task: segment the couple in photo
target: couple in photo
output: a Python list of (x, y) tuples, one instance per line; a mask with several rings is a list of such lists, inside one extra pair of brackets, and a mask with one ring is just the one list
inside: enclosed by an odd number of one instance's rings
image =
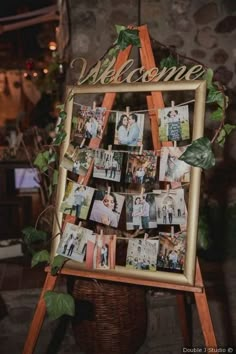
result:
[(136, 229), (148, 229), (149, 227), (149, 218), (150, 206), (148, 202), (146, 201), (146, 197), (144, 196), (142, 197), (136, 197), (134, 201), (132, 216), (133, 228)]
[(138, 115), (134, 113), (128, 115), (126, 114), (122, 114), (118, 123), (117, 126), (118, 144), (132, 146), (137, 146), (140, 134), (140, 129), (137, 122), (138, 120)]

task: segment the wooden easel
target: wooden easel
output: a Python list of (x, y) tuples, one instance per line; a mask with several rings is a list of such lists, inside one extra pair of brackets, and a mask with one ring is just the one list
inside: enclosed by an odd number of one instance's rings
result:
[[(62, 270), (60, 274), (80, 277), (93, 278), (100, 280), (106, 280), (159, 288), (177, 290), (177, 303), (180, 316), (180, 324), (184, 340), (184, 346), (190, 346), (190, 335), (187, 323), (187, 317), (184, 298), (186, 292), (193, 293), (195, 298), (198, 313), (206, 347), (216, 348), (217, 345), (210, 313), (204, 285), (199, 264), (197, 259), (196, 265), (195, 282), (193, 286), (187, 285), (181, 285), (164, 282), (131, 278), (120, 275), (119, 276), (91, 271), (92, 270), (81, 270), (75, 269), (65, 266)], [(23, 350), (23, 354), (32, 354), (34, 350), (46, 313), (46, 308), (44, 298), (45, 291), (54, 290), (58, 276), (51, 276), (49, 267), (46, 268), (47, 275), (34, 315)], [(146, 25), (138, 27), (141, 45), (140, 54), (142, 64), (147, 70), (155, 67), (155, 63), (148, 31)], [(151, 113), (150, 117), (153, 145), (155, 150), (159, 150), (160, 146), (158, 130), (158, 122), (156, 113)], [(153, 92), (147, 98), (147, 103), (149, 110), (156, 109), (164, 107), (164, 103), (160, 92)], [(107, 113), (105, 120), (105, 125), (107, 124), (109, 112), (112, 108), (115, 98), (116, 93), (106, 93), (101, 107), (106, 107)], [(131, 45), (123, 51), (119, 53), (115, 66), (116, 71), (128, 58), (131, 50)], [(89, 147), (95, 149), (100, 146), (100, 139), (95, 138), (91, 140)], [(87, 185), (92, 172), (92, 165), (85, 178), (83, 183)], [(66, 219), (67, 222), (74, 222), (75, 218), (69, 215)]]

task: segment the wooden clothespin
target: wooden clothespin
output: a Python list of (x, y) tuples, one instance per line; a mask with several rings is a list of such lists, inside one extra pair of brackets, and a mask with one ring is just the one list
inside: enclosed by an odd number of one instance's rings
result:
[(108, 151), (111, 152), (112, 152), (112, 145), (108, 145)]
[(170, 185), (168, 183), (166, 186), (167, 196), (169, 196)]
[(108, 186), (106, 194), (109, 195), (110, 195), (111, 189), (111, 188), (112, 187)]
[(78, 225), (78, 229), (79, 228), (82, 226), (82, 222), (80, 221)]
[(173, 147), (176, 148), (177, 146), (177, 142), (175, 141), (173, 141)]
[(93, 101), (93, 103), (92, 110), (95, 111), (96, 109), (96, 101)]
[(100, 236), (103, 237), (103, 229), (100, 229)]
[(175, 101), (171, 101), (171, 106), (173, 110), (175, 106)]
[(145, 188), (143, 186), (141, 189), (141, 193), (140, 194), (141, 198), (143, 198), (143, 194), (145, 193)]
[(143, 151), (143, 144), (141, 144), (140, 147), (139, 151), (139, 155), (142, 155)]
[(147, 240), (149, 236), (148, 233), (146, 233), (145, 232), (144, 237), (145, 242)]
[(84, 138), (81, 143), (79, 147), (82, 148), (84, 145), (86, 139)]
[(130, 107), (128, 105), (126, 108), (126, 115), (129, 116), (130, 112)]
[(174, 238), (174, 226), (171, 226), (171, 238)]
[(80, 184), (83, 185), (84, 179), (84, 178), (83, 176), (80, 180)]

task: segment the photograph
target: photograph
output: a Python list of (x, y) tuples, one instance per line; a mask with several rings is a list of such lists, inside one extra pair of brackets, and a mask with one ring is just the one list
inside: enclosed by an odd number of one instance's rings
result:
[(85, 136), (85, 132), (86, 130), (85, 125), (88, 120), (90, 117), (91, 107), (76, 103), (73, 107), (73, 117), (71, 135), (71, 141), (76, 145), (80, 145), (82, 141)]
[(89, 236), (94, 232), (90, 230), (71, 223), (66, 223), (57, 251), (58, 254), (76, 261), (80, 262), (84, 262), (86, 254), (87, 245), (87, 241)]
[(89, 139), (97, 137), (101, 138), (103, 133), (104, 125), (104, 121), (106, 109), (102, 107), (97, 107), (93, 109), (92, 107), (83, 105), (77, 103), (74, 107), (73, 126), (72, 124), (71, 140), (77, 144), (81, 143), (81, 138), (87, 138)]
[(87, 244), (86, 261), (86, 268), (91, 269), (114, 269), (115, 267), (116, 242), (116, 235), (111, 235), (95, 234), (89, 237)]
[(147, 183), (149, 184), (154, 183), (156, 175), (157, 165), (157, 156), (154, 152), (150, 151), (144, 151), (141, 155), (139, 154), (129, 153), (128, 156), (127, 166), (126, 171), (125, 182), (128, 183), (144, 184)]
[(96, 222), (116, 228), (118, 227), (121, 212), (124, 202), (125, 197), (121, 195), (111, 192), (110, 193), (103, 191), (96, 191), (89, 219)]
[(186, 225), (187, 221), (186, 209), (186, 205), (184, 197), (184, 190), (181, 188), (175, 189), (163, 190), (155, 191), (155, 196), (157, 215), (156, 222), (157, 220), (157, 225)]
[(130, 113), (122, 112), (118, 111), (117, 113), (116, 111), (116, 122), (115, 133), (114, 144), (116, 145), (120, 145), (133, 146), (133, 147), (142, 145), (143, 138), (144, 120), (145, 115), (144, 114), (134, 113)]
[(169, 107), (158, 109), (158, 113), (160, 124), (159, 129), (159, 133), (160, 141), (181, 141), (190, 139), (189, 113), (188, 105), (184, 105), (186, 106)]
[(159, 270), (176, 271), (183, 272), (184, 270), (185, 255), (186, 247), (186, 232), (170, 233), (159, 233), (159, 251), (157, 259), (157, 269)]
[(156, 228), (157, 226), (156, 213), (155, 194), (151, 193), (135, 195), (126, 195), (126, 229), (128, 230), (147, 229)]
[(87, 173), (90, 166), (93, 161), (94, 155), (94, 151), (91, 149), (82, 149), (78, 146), (74, 147), (71, 143), (67, 150), (62, 159), (61, 163), (61, 167), (62, 167), (76, 174), (81, 176), (85, 176)]
[(70, 181), (68, 181), (65, 192), (63, 200), (61, 205), (60, 210), (62, 213), (71, 215), (81, 219), (86, 220), (88, 216), (88, 214), (92, 199), (95, 189), (92, 188), (87, 186), (81, 185), (77, 183)]
[(93, 177), (103, 179), (119, 182), (121, 178), (121, 170), (122, 166), (123, 154), (122, 152), (105, 150), (101, 149), (97, 149), (99, 150), (95, 150), (94, 162)]
[(160, 160), (159, 181), (180, 182), (190, 182), (190, 174), (191, 166), (185, 162), (181, 160), (179, 160), (179, 158), (185, 151), (187, 147), (188, 146), (185, 146), (181, 147), (162, 147), (161, 149)]
[(157, 260), (159, 249), (159, 239), (154, 240), (134, 239), (130, 239), (128, 242), (126, 261), (126, 267), (130, 269), (146, 270), (151, 271), (156, 271), (157, 267)]

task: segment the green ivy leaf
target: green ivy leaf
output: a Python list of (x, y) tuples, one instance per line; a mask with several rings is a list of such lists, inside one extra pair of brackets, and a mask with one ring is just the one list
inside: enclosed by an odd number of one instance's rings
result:
[(122, 51), (130, 45), (134, 45), (135, 46), (140, 47), (139, 31), (136, 29), (124, 29), (126, 30), (121, 30), (118, 36), (117, 43), (117, 44)]
[(57, 161), (57, 153), (55, 152), (51, 152), (53, 153), (50, 153), (48, 160), (48, 164), (52, 163), (56, 161)]
[(58, 256), (55, 256), (51, 265), (51, 274), (54, 275), (55, 275), (60, 271), (64, 264), (64, 263), (69, 259), (61, 255), (56, 255)]
[(200, 167), (204, 169), (208, 169), (215, 165), (215, 158), (212, 151), (211, 147), (211, 143), (208, 138), (204, 137), (194, 140), (190, 146), (188, 146), (184, 153), (178, 158), (183, 161), (184, 161), (190, 165), (197, 167)]
[(217, 90), (217, 88), (213, 86), (209, 89), (208, 93), (206, 103), (217, 103), (220, 107), (224, 107), (224, 95), (221, 91)]
[(50, 259), (50, 256), (48, 251), (46, 250), (42, 250), (40, 251), (35, 253), (32, 258), (31, 263), (31, 267), (33, 267), (38, 264), (44, 262), (49, 263)]
[(55, 138), (53, 143), (56, 145), (60, 145), (64, 140), (66, 136), (67, 135), (65, 131), (63, 130), (64, 131), (60, 131)]
[(207, 88), (209, 89), (213, 88), (213, 84), (212, 82), (214, 73), (212, 69), (210, 68), (208, 68), (204, 74), (203, 76), (203, 80), (206, 80), (207, 84)]
[(222, 147), (224, 146), (226, 137), (235, 129), (236, 129), (236, 125), (226, 124), (225, 124), (221, 130), (216, 140), (218, 144)]
[(50, 151), (46, 151), (44, 152), (40, 152), (36, 157), (36, 158), (33, 163), (36, 167), (38, 167), (40, 171), (45, 172), (48, 168), (49, 152)]
[(174, 57), (170, 55), (170, 56), (167, 57), (162, 59), (160, 62), (160, 68), (163, 69), (164, 67), (169, 68), (174, 66), (178, 66), (178, 62), (177, 61), (175, 57), (174, 59)]
[(74, 298), (69, 294), (65, 294), (52, 291), (46, 291), (44, 295), (44, 299), (46, 304), (47, 312), (51, 320), (55, 320), (57, 319), (63, 315), (67, 315), (74, 316), (75, 314), (75, 307)]
[(39, 241), (43, 241), (47, 240), (47, 233), (44, 231), (35, 229), (35, 228), (30, 226), (28, 227), (27, 227), (22, 230), (24, 242), (28, 245), (29, 245), (35, 242)]
[[(119, 35), (120, 32), (125, 30), (127, 28), (125, 26), (121, 25), (115, 25), (115, 28), (118, 35)], [(116, 41), (117, 43), (117, 40)]]
[(223, 119), (224, 115), (223, 109), (220, 107), (218, 107), (217, 110), (216, 110), (211, 114), (210, 118), (213, 120), (219, 121)]
[(61, 118), (61, 120), (65, 120), (67, 116), (67, 113), (65, 111), (61, 111), (59, 114), (59, 118)]

